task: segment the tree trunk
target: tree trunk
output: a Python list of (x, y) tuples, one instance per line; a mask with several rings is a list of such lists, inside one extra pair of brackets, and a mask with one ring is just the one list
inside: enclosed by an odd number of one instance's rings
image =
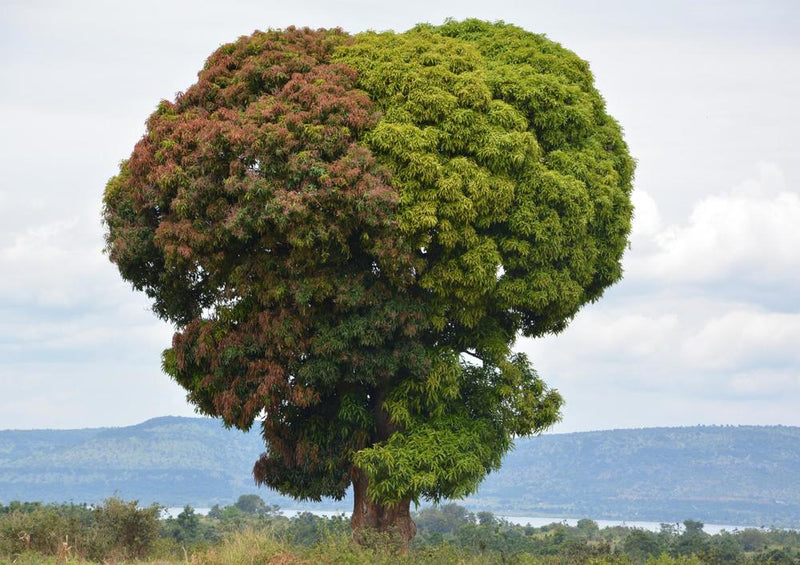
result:
[(351, 520), (354, 541), (362, 545), (388, 544), (392, 549), (401, 553), (406, 553), (409, 547), (409, 543), (416, 533), (417, 529), (410, 515), (410, 500), (404, 500), (394, 505), (382, 505), (374, 502), (367, 495), (368, 478), (356, 470), (356, 475), (353, 481), (354, 491), (354, 508)]

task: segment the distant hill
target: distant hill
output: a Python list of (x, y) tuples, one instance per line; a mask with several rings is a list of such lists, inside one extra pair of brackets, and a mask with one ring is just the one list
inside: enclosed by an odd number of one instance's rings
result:
[[(690, 518), (710, 523), (800, 527), (800, 427), (714, 426), (620, 430), (548, 435), (518, 441), (515, 450), (507, 456), (500, 471), (490, 475), (476, 494), (463, 502), (472, 508), (519, 515), (675, 522)], [(228, 504), (244, 493), (255, 493), (284, 507), (299, 507), (296, 503), (254, 485), (250, 473), (255, 460), (265, 447), (258, 434), (227, 430), (217, 421), (212, 419), (164, 417), (128, 427), (69, 430), (0, 431), (0, 503), (15, 500), (95, 502), (113, 495), (146, 503), (157, 502), (167, 506)], [(343, 508), (350, 504), (330, 502), (322, 506)]]
[(675, 522), (691, 518), (715, 524), (800, 527), (800, 428), (776, 426), (700, 426), (692, 427), (635, 429), (547, 435), (518, 442), (516, 450), (507, 456), (500, 471), (488, 477), (477, 494), (469, 502), (483, 507), (524, 514), (667, 522)]
[(130, 427), (60, 430), (0, 431), (0, 501), (21, 500), (96, 502), (113, 495), (146, 503), (156, 502), (169, 506), (181, 506), (187, 503), (199, 507), (231, 502), (244, 493), (264, 493), (255, 488), (251, 473), (254, 461), (264, 450), (263, 441), (257, 433), (245, 434), (235, 430), (226, 430), (218, 420), (199, 418), (161, 417)]

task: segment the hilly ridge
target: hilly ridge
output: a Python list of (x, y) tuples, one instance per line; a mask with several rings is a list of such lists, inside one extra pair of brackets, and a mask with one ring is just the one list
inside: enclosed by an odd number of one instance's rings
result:
[(0, 501), (21, 500), (96, 502), (113, 495), (146, 503), (156, 502), (167, 505), (182, 505), (186, 503), (201, 506), (234, 500), (239, 494), (256, 491), (249, 471), (255, 458), (264, 450), (260, 436), (225, 429), (218, 421), (201, 418), (162, 417), (129, 427), (61, 430), (0, 431)]
[(501, 470), (486, 480), (475, 498), (483, 504), (514, 511), (618, 519), (674, 522), (689, 518), (733, 525), (800, 526), (800, 427), (699, 426), (679, 428), (656, 428), (556, 434), (520, 441), (515, 451), (507, 457)]
[[(711, 523), (800, 527), (800, 428), (775, 426), (659, 428), (554, 434), (519, 440), (499, 471), (489, 475), (477, 493), (463, 502), (471, 508), (524, 515), (673, 522), (691, 518)], [(130, 427), (65, 430), (0, 431), (0, 503), (15, 500), (96, 502), (113, 495), (171, 506), (189, 504), (198, 507), (232, 503), (240, 494), (256, 493), (269, 502), (296, 508), (298, 503), (255, 487), (251, 475), (252, 464), (265, 447), (258, 433), (227, 430), (216, 419), (163, 417)], [(350, 503), (329, 501), (321, 506), (342, 508)]]

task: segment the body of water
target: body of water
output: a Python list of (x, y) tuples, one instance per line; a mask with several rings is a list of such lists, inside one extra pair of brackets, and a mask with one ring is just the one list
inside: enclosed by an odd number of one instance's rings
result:
[[(520, 516), (504, 516), (496, 513), (496, 516), (501, 517), (514, 524), (521, 525), (529, 525), (535, 527), (539, 527), (555, 523), (562, 523), (574, 527), (580, 519), (570, 518), (540, 517)], [(608, 527), (614, 527), (619, 526), (647, 530), (656, 532), (660, 531), (662, 522), (635, 521), (615, 520), (594, 520), (601, 529)], [(742, 526), (711, 524), (704, 523), (703, 531), (709, 534), (717, 534), (724, 530), (730, 532), (737, 529), (740, 530), (750, 526)], [(682, 529), (682, 523), (677, 524)]]
[[(540, 527), (555, 523), (562, 523), (572, 527), (576, 526), (579, 519), (575, 518), (523, 516), (512, 516), (494, 513), (496, 517), (504, 519), (514, 524), (525, 526)], [(614, 520), (594, 520), (600, 528), (621, 526), (652, 531), (660, 531), (662, 522)], [(351, 513), (351, 509), (329, 509), (321, 510), (291, 509), (281, 509), (281, 514), (289, 518), (294, 517), (302, 513), (307, 512), (320, 517), (328, 518), (344, 514), (348, 519)], [(703, 531), (713, 535), (725, 531), (739, 530), (755, 526), (741, 526), (704, 523)], [(165, 510), (165, 515), (169, 517), (175, 517), (183, 511), (183, 507), (172, 507)], [(206, 515), (211, 508), (195, 508), (195, 513)], [(682, 529), (682, 524), (678, 524)]]

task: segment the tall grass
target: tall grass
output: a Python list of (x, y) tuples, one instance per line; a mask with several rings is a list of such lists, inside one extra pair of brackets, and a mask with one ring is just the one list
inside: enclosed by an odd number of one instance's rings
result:
[[(219, 544), (203, 552), (190, 556), (191, 565), (573, 565), (633, 565), (627, 558), (614, 556), (600, 559), (573, 561), (557, 557), (537, 557), (523, 554), (507, 555), (496, 552), (477, 554), (449, 545), (430, 546), (414, 550), (402, 556), (390, 550), (390, 542), (383, 546), (378, 542), (374, 548), (361, 547), (354, 544), (348, 535), (335, 534), (310, 547), (290, 544), (276, 536), (274, 531), (248, 530), (232, 535)], [(695, 563), (660, 561), (656, 565), (690, 565)]]

